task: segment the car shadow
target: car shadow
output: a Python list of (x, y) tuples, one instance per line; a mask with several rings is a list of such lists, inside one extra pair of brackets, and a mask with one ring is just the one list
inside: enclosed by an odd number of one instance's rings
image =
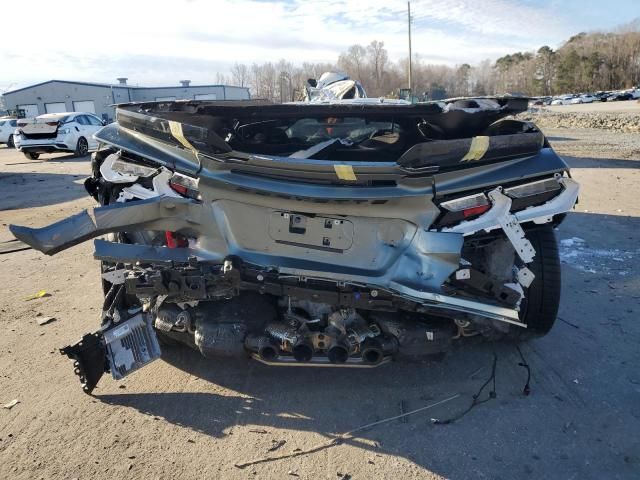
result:
[(62, 163), (85, 162), (91, 162), (91, 154), (79, 157), (73, 154), (69, 154), (50, 156), (45, 154), (44, 158), (41, 154), (40, 160), (44, 160), (48, 163), (54, 163), (58, 162)]
[(11, 172), (0, 172), (0, 190), (2, 194), (0, 198), (0, 210), (9, 210), (45, 206), (74, 200), (87, 196), (83, 183), (86, 175), (57, 174), (51, 173)]

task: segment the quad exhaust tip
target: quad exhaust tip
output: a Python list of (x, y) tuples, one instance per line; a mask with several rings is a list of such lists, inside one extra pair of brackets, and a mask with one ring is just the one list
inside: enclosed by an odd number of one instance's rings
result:
[(372, 348), (367, 348), (363, 350), (362, 354), (362, 358), (364, 362), (368, 364), (375, 365), (379, 364), (382, 360), (384, 356), (381, 349), (374, 347), (370, 347)]
[(348, 360), (349, 356), (349, 352), (347, 348), (342, 345), (337, 344), (331, 347), (327, 352), (327, 357), (331, 363), (339, 364), (343, 364)]
[(313, 348), (311, 344), (306, 342), (301, 342), (294, 346), (292, 350), (293, 357), (300, 362), (306, 362), (310, 361), (313, 357)]

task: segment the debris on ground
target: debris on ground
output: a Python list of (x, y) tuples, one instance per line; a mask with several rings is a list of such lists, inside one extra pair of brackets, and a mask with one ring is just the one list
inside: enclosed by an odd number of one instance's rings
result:
[(3, 405), (3, 408), (7, 409), (11, 409), (16, 405), (20, 402), (19, 401), (18, 399), (14, 399), (8, 403)]
[(38, 325), (42, 326), (55, 321), (57, 320), (56, 317), (50, 316), (42, 316), (44, 317), (40, 317), (36, 318), (36, 323), (37, 321)]
[(272, 445), (268, 450), (269, 452), (277, 450), (286, 444), (286, 440), (281, 440), (275, 441), (277, 440), (272, 440)]
[(30, 246), (16, 239), (4, 242), (0, 242), (0, 255), (5, 254), (31, 249)]
[(48, 292), (44, 290), (41, 290), (36, 293), (25, 298), (25, 301), (28, 301), (40, 298), (52, 296)]
[(242, 463), (237, 463), (233, 466), (242, 469), (253, 465), (275, 461), (283, 459), (290, 458), (313, 453), (327, 449), (340, 444), (345, 440), (352, 438), (355, 433), (383, 424), (396, 420), (402, 417), (412, 415), (435, 407), (451, 401), (461, 396), (459, 393), (452, 396), (426, 406), (407, 412), (403, 414), (390, 417), (358, 427), (352, 430), (343, 433), (329, 440), (304, 450), (297, 449), (293, 452), (269, 457), (264, 457)]

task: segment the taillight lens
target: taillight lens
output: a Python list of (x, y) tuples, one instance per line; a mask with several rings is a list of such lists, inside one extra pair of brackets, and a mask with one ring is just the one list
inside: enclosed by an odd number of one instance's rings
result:
[(512, 198), (523, 198), (556, 191), (560, 191), (562, 187), (556, 178), (552, 178), (521, 185), (519, 185), (505, 189), (504, 193)]
[(491, 208), (489, 201), (484, 192), (450, 200), (443, 202), (439, 205), (443, 211), (437, 223), (438, 227), (445, 227), (457, 224), (461, 221), (471, 219), (480, 216)]
[(521, 185), (505, 188), (504, 193), (512, 199), (511, 211), (516, 212), (529, 207), (543, 204), (552, 199), (561, 193), (563, 189), (557, 178), (550, 178)]
[(480, 207), (489, 207), (489, 202), (487, 197), (482, 193), (472, 195), (447, 201), (441, 203), (440, 207), (452, 212), (462, 212), (466, 210), (469, 210)]
[(474, 217), (483, 213), (490, 209), (490, 205), (481, 205), (479, 206), (472, 207), (462, 210), (462, 211), (464, 218)]
[(170, 231), (165, 231), (165, 237), (166, 243), (168, 248), (184, 248), (188, 247), (188, 239), (182, 235), (182, 234)]
[(199, 179), (191, 177), (178, 173), (174, 173), (172, 177), (170, 178), (169, 183), (170, 188), (179, 194), (183, 196), (199, 200), (201, 199), (199, 188)]

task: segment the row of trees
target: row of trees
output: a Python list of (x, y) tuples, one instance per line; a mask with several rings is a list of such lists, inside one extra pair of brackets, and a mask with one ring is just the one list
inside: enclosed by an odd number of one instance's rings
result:
[[(568, 92), (582, 92), (626, 88), (640, 84), (640, 19), (614, 33), (581, 33), (572, 37), (556, 51), (546, 45), (533, 52), (519, 52), (498, 58), (495, 62), (484, 60), (475, 65), (466, 64), (451, 66), (429, 64), (417, 55), (413, 58), (413, 92), (421, 96), (424, 92), (431, 98), (476, 95), (485, 95), (515, 92), (531, 95), (550, 95)], [(373, 40), (368, 46), (354, 45), (339, 55), (336, 63), (306, 63), (295, 65), (285, 60), (249, 65), (236, 63), (228, 76), (218, 74), (217, 82), (250, 87), (253, 96), (278, 101), (288, 101), (301, 99), (304, 84), (308, 78), (318, 78), (324, 71), (343, 71), (361, 82), (370, 96), (396, 96), (399, 88), (407, 87), (407, 58), (391, 61), (382, 41)]]

